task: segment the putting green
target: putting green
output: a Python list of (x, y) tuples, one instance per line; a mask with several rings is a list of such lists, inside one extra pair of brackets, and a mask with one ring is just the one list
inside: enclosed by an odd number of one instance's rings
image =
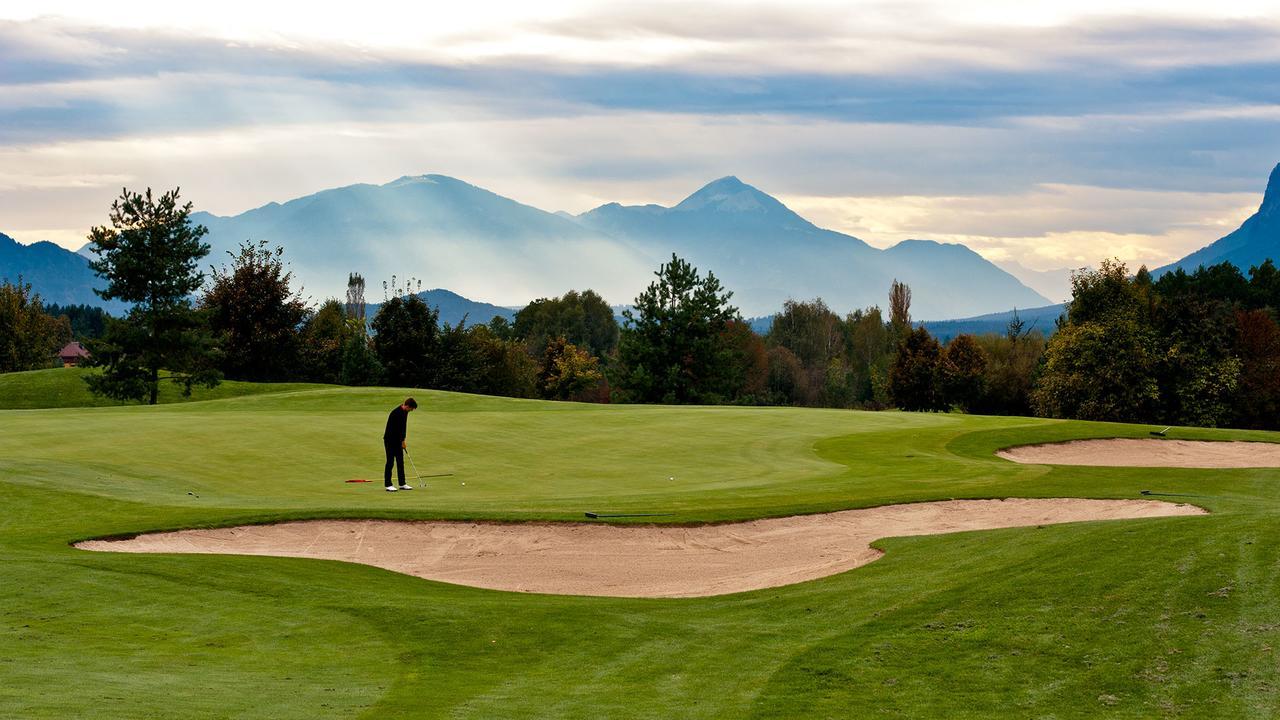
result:
[[(260, 389), (260, 394), (163, 406), (0, 410), (0, 717), (137, 717), (726, 717), (1270, 717), (1280, 712), (1275, 552), (1280, 543), (1280, 471), (1022, 466), (994, 456), (997, 448), (1091, 437), (1144, 437), (1152, 427), (972, 416), (787, 409), (584, 406), (414, 391), (424, 407), (410, 417), (410, 448), (422, 474), (453, 472), (412, 493), (384, 494), (378, 485), (343, 482), (381, 474), (381, 423), (404, 389)], [(88, 553), (68, 545), (85, 538), (147, 531), (318, 518), (580, 520), (584, 511), (673, 514), (618, 522), (697, 522), (753, 519), (949, 498), (1048, 497), (1137, 498), (1143, 490), (1200, 495), (1211, 515), (1036, 527), (878, 541), (885, 558), (853, 571), (791, 586), (710, 598), (659, 600), (515, 594), (436, 583), (354, 564), (289, 558)], [(1180, 439), (1280, 441), (1272, 433), (1174, 429)]]

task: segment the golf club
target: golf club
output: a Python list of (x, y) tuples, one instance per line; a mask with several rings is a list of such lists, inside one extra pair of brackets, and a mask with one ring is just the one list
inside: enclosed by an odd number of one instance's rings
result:
[(1166, 427), (1160, 431), (1150, 431), (1150, 434), (1154, 436), (1165, 437), (1167, 433), (1171, 428), (1171, 427)]
[(406, 446), (404, 450), (405, 457), (409, 460), (410, 463), (413, 468), (414, 474), (416, 480), (421, 480), (422, 477), (417, 468)]
[(670, 516), (674, 513), (648, 513), (626, 514), (603, 514), (592, 512), (584, 512), (585, 516), (592, 519), (605, 518), (616, 518), (647, 517)]

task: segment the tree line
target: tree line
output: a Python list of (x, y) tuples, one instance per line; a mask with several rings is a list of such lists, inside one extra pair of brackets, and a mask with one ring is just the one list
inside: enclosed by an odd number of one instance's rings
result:
[(660, 266), (619, 325), (608, 302), (590, 289), (534, 300), (511, 319), (495, 318), (487, 324), (445, 324), (408, 281), (383, 282), (385, 300), (371, 320), (366, 318), (365, 279), (350, 274), (346, 298), (310, 305), (295, 282), (280, 248), (248, 240), (207, 275), (197, 268), (210, 249), (175, 190), (158, 197), (126, 191), (111, 207), (110, 225), (92, 228), (93, 269), (107, 282), (100, 296), (133, 304), (121, 319), (85, 308), (46, 308), (21, 284), (0, 287), (0, 371), (39, 366), (73, 333), (87, 338), (101, 372), (86, 377), (92, 391), (113, 397), (154, 402), (161, 377), (185, 386), (217, 384), (222, 378), (263, 382), (308, 381), (353, 385), (385, 384), (531, 398), (608, 402), (730, 404), (968, 412), (1178, 424), (1275, 427), (1280, 400), (1280, 273), (1270, 261), (1243, 274), (1230, 263), (1152, 278), (1144, 267), (1132, 276), (1118, 260), (1073, 275), (1073, 296), (1050, 339), (1015, 318), (1003, 334), (958, 335), (944, 345), (911, 321), (911, 288), (894, 280), (885, 311), (873, 306), (839, 316), (820, 299), (786, 302), (764, 336), (751, 330), (719, 279), (674, 255)]

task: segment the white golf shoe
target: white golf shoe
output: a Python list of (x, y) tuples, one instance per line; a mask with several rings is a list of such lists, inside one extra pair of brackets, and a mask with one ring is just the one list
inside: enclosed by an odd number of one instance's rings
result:
[(400, 485), (398, 489), (401, 490), (414, 490), (413, 486), (405, 484), (406, 485)]
[(398, 489), (394, 486), (386, 486), (385, 489), (388, 492), (396, 492), (397, 490)]

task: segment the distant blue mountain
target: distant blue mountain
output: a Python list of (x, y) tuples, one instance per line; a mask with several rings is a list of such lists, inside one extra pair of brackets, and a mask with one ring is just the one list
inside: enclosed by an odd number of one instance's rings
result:
[(241, 242), (252, 239), (282, 246), (296, 276), (313, 296), (342, 296), (349, 272), (363, 273), (371, 289), (394, 275), (401, 280), (412, 277), (474, 297), (480, 296), (514, 305), (536, 297), (560, 295), (571, 289), (593, 287), (610, 297), (628, 298), (652, 271), (650, 259), (624, 244), (580, 226), (577, 222), (514, 201), (442, 174), (405, 177), (383, 185), (353, 185), (320, 192), (280, 204), (272, 203), (229, 218), (197, 212), (191, 218), (211, 230), (206, 239), (215, 248), (210, 262), (225, 263)]
[(1271, 172), (1259, 210), (1244, 222), (1240, 228), (1209, 245), (1173, 263), (1153, 270), (1153, 275), (1157, 277), (1179, 267), (1191, 273), (1202, 265), (1209, 266), (1230, 261), (1244, 272), (1268, 259), (1280, 262), (1280, 163)]
[[(417, 293), (427, 305), (436, 309), (439, 313), (439, 321), (454, 326), (465, 323), (468, 327), (480, 324), (487, 324), (495, 317), (500, 317), (513, 322), (517, 310), (471, 300), (449, 290), (437, 288)], [(370, 304), (367, 309), (367, 317), (371, 320), (382, 304)]]
[(911, 239), (885, 250), (875, 249), (858, 238), (815, 226), (767, 194), (731, 176), (714, 181), (671, 208), (658, 205), (624, 206), (611, 202), (577, 217), (584, 226), (626, 241), (655, 258), (667, 259), (673, 251), (705, 271), (712, 270), (735, 295), (734, 300), (747, 315), (762, 315), (779, 310), (785, 300), (822, 298), (838, 312), (885, 303), (892, 279), (904, 281), (913, 289), (913, 315), (948, 316), (972, 314), (1020, 305), (1043, 305), (1048, 300), (964, 246)]
[(750, 317), (777, 313), (785, 300), (821, 297), (838, 312), (885, 303), (891, 281), (898, 278), (912, 286), (916, 317), (965, 316), (1049, 301), (964, 246), (915, 239), (881, 251), (854, 237), (817, 227), (769, 195), (731, 176), (709, 183), (673, 207), (605, 205), (578, 216), (541, 211), (445, 175), (408, 176), (382, 185), (361, 184), (327, 190), (279, 204), (274, 202), (229, 218), (194, 212), (192, 220), (207, 227), (213, 251), (206, 265), (225, 265), (242, 242), (263, 240), (283, 247), (291, 269), (309, 297), (343, 296), (348, 273), (361, 272), (372, 290), (385, 281), (415, 278), (469, 297), (480, 297), (508, 306), (522, 305), (532, 298), (558, 296), (571, 289), (593, 288), (614, 303), (628, 303), (653, 280), (653, 271), (675, 253), (693, 262), (703, 272), (713, 271), (734, 294), (732, 302)]
[(1049, 306), (1014, 310), (954, 320), (923, 321), (918, 324), (923, 326), (935, 337), (944, 343), (959, 334), (981, 335), (986, 334), (1004, 334), (1015, 315), (1025, 324), (1023, 330), (1027, 332), (1034, 330), (1048, 336), (1056, 330), (1056, 320), (1066, 312), (1066, 303)]
[(0, 232), (0, 279), (16, 283), (21, 276), (22, 281), (31, 285), (34, 291), (40, 295), (43, 302), (62, 305), (73, 304), (84, 304), (103, 307), (114, 313), (120, 313), (126, 306), (118, 302), (105, 302), (93, 292), (94, 288), (102, 288), (103, 284), (90, 269), (86, 258), (50, 242), (37, 242), (27, 246)]

